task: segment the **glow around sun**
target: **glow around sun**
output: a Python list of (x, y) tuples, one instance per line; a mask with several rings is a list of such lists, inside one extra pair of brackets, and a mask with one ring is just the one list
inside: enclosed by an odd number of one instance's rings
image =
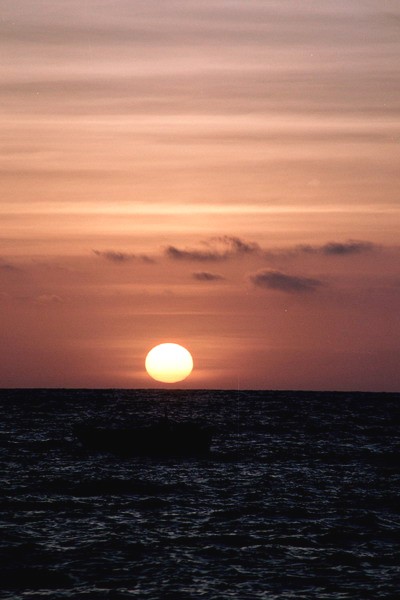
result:
[(191, 372), (193, 368), (193, 360), (189, 351), (182, 346), (174, 343), (163, 343), (152, 348), (147, 355), (145, 362), (145, 367), (149, 375), (154, 379), (161, 382), (169, 383), (173, 383), (184, 380)]

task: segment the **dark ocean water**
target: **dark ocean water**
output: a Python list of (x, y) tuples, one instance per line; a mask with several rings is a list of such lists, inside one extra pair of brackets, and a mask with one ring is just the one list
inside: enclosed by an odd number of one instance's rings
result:
[[(176, 600), (197, 599), (335, 599), (400, 598), (400, 394), (285, 392), (72, 390), (0, 391), (1, 509), (1, 597), (12, 599), (72, 599), (131, 598)], [(73, 425), (94, 418), (100, 424), (126, 425), (151, 423), (165, 414), (176, 420), (196, 419), (215, 428), (211, 456), (197, 459), (120, 458), (106, 454), (87, 454), (79, 448), (73, 435)]]

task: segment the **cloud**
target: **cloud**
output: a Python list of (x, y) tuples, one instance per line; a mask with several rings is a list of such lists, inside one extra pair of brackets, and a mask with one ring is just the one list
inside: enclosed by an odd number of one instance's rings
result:
[(203, 281), (208, 282), (224, 280), (225, 278), (222, 276), (218, 274), (203, 271), (201, 272), (196, 272), (192, 274), (193, 278), (199, 281)]
[(274, 270), (263, 270), (248, 276), (255, 286), (270, 289), (282, 291), (288, 293), (297, 293), (312, 292), (322, 285), (322, 281), (312, 278), (289, 275), (280, 271)]
[(216, 251), (207, 250), (185, 249), (180, 249), (171, 245), (166, 248), (165, 252), (168, 257), (174, 260), (207, 262), (210, 261), (216, 261), (225, 259), (227, 257)]
[(378, 247), (373, 243), (368, 241), (350, 240), (343, 242), (334, 242), (336, 241), (329, 242), (321, 246), (301, 245), (296, 248), (298, 252), (310, 254), (312, 253), (317, 254), (321, 254), (329, 256), (343, 256), (355, 254), (360, 254), (366, 252), (370, 252)]
[(194, 248), (188, 249), (181, 249), (171, 245), (166, 248), (165, 252), (168, 257), (174, 260), (180, 260), (204, 262), (222, 261), (237, 256), (241, 256), (259, 252), (260, 248), (257, 243), (247, 242), (238, 237), (225, 235), (214, 237), (202, 242), (203, 247), (199, 249)]
[(97, 250), (93, 250), (93, 253), (102, 258), (108, 261), (119, 264), (125, 263), (130, 261), (139, 259), (144, 262), (151, 263), (156, 262), (152, 258), (146, 255), (142, 254), (136, 255), (136, 254), (118, 251), (112, 250), (107, 250), (103, 251)]
[(352, 254), (357, 254), (371, 251), (377, 247), (372, 242), (364, 241), (349, 240), (343, 243), (339, 242), (330, 242), (321, 247), (321, 252), (326, 255), (338, 255), (340, 256)]
[(315, 246), (306, 244), (298, 245), (292, 248), (273, 250), (267, 250), (264, 252), (264, 256), (269, 259), (293, 257), (299, 256), (305, 254), (311, 255), (309, 254), (328, 256), (345, 256), (365, 253), (374, 251), (379, 247), (375, 244), (368, 241), (350, 240), (343, 242), (338, 242), (332, 241), (320, 246)]
[(234, 236), (229, 236), (225, 236), (217, 237), (212, 239), (220, 242), (229, 248), (225, 251), (229, 254), (248, 254), (257, 253), (261, 250), (258, 244), (254, 242), (249, 242), (245, 241), (238, 237)]

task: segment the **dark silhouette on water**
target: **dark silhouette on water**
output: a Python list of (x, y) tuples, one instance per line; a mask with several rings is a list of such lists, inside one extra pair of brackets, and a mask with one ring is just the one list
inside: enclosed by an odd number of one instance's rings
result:
[(138, 456), (175, 457), (203, 456), (209, 454), (212, 437), (210, 429), (193, 422), (175, 422), (164, 418), (157, 423), (146, 427), (134, 428), (112, 428), (98, 427), (88, 424), (78, 425), (75, 430), (77, 438), (86, 450), (95, 451), (109, 452), (121, 455)]

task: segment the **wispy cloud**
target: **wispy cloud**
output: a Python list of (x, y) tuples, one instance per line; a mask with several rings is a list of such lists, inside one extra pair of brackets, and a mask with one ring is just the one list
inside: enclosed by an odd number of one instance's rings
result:
[(326, 255), (334, 255), (343, 256), (353, 254), (358, 254), (371, 251), (377, 248), (377, 246), (371, 242), (367, 241), (349, 240), (345, 242), (330, 242), (326, 244), (321, 247), (321, 252)]
[(242, 239), (236, 236), (230, 236), (227, 235), (213, 238), (212, 237), (212, 241), (220, 242), (227, 247), (226, 253), (229, 254), (239, 254), (239, 255), (256, 253), (260, 251), (260, 248), (258, 244), (254, 242), (249, 242)]
[(297, 245), (291, 248), (286, 248), (274, 250), (266, 250), (264, 254), (266, 258), (294, 257), (304, 255), (312, 255), (333, 256), (342, 257), (376, 251), (379, 247), (379, 246), (369, 241), (355, 240), (348, 240), (344, 242), (332, 241), (318, 246), (306, 244)]
[(254, 285), (258, 287), (282, 291), (288, 293), (296, 293), (313, 292), (322, 285), (322, 281), (317, 279), (307, 277), (290, 275), (277, 270), (271, 270), (262, 270), (249, 276)]
[(165, 254), (170, 258), (174, 260), (207, 262), (212, 261), (217, 261), (222, 260), (226, 258), (226, 256), (217, 251), (208, 250), (186, 249), (181, 249), (171, 245), (165, 249)]
[(93, 250), (93, 253), (102, 258), (108, 261), (119, 264), (125, 263), (130, 261), (139, 259), (144, 262), (151, 263), (155, 262), (153, 258), (147, 255), (143, 254), (137, 254), (131, 253), (112, 250), (107, 250), (103, 251), (97, 250)]
[[(369, 241), (359, 240), (331, 241), (321, 245), (308, 245), (304, 244), (280, 249), (265, 249), (255, 242), (248, 241), (236, 236), (223, 235), (213, 237), (203, 241), (199, 247), (191, 248), (180, 248), (174, 245), (169, 245), (165, 250), (165, 254), (168, 258), (179, 261), (211, 262), (222, 261), (236, 257), (249, 256), (258, 256), (270, 259), (295, 257), (305, 255), (311, 255), (343, 257), (371, 252), (378, 249), (377, 245)], [(125, 260), (125, 256), (115, 252), (116, 256), (109, 256), (109, 260)], [(127, 260), (133, 255), (128, 255)]]
[(188, 248), (182, 249), (175, 246), (171, 245), (166, 248), (165, 253), (169, 258), (176, 260), (196, 261), (203, 262), (222, 261), (235, 256), (241, 256), (259, 252), (260, 248), (257, 243), (249, 242), (235, 236), (224, 235), (213, 237), (203, 242), (201, 248)]
[(196, 272), (192, 274), (193, 278), (199, 281), (207, 282), (211, 282), (223, 280), (225, 279), (222, 275), (214, 273), (203, 271), (201, 272)]

